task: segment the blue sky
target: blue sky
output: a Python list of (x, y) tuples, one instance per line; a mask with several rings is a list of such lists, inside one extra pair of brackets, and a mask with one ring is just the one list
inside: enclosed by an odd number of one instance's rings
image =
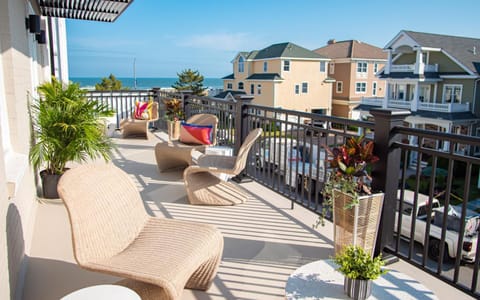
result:
[(343, 40), (356, 39), (382, 48), (402, 30), (406, 30), (480, 38), (479, 0), (403, 0), (399, 1), (371, 0), (345, 0), (341, 1), (303, 0), (290, 1), (278, 0), (245, 0), (241, 1), (221, 0), (161, 0), (135, 0), (114, 23), (67, 20), (67, 41), (70, 77), (104, 77), (112, 73), (119, 77), (133, 77), (133, 62), (135, 58), (137, 77), (176, 77), (177, 73), (187, 68), (198, 70), (206, 77), (222, 77), (233, 72), (231, 61), (238, 52), (261, 49), (275, 43), (292, 42), (309, 49), (314, 49), (324, 46), (329, 39)]

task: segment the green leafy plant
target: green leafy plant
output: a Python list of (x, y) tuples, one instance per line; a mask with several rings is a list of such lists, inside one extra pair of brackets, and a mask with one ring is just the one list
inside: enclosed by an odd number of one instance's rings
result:
[(165, 99), (164, 102), (166, 109), (166, 119), (170, 121), (176, 121), (184, 119), (184, 113), (182, 105), (183, 105), (181, 101), (177, 99), (173, 98), (169, 99)]
[(104, 134), (105, 125), (99, 117), (113, 116), (114, 112), (96, 101), (88, 101), (85, 96), (85, 91), (81, 90), (78, 84), (73, 83), (63, 84), (52, 76), (51, 82), (46, 82), (38, 87), (38, 91), (41, 97), (35, 100), (31, 107), (31, 114), (33, 126), (33, 144), (30, 150), (29, 159), (35, 169), (44, 166), (48, 174), (62, 174), (68, 161), (85, 161), (89, 158), (103, 157), (108, 162), (113, 146), (110, 138)]
[(388, 271), (382, 268), (385, 263), (382, 259), (381, 254), (374, 258), (361, 247), (352, 245), (344, 248), (344, 250), (339, 254), (335, 256), (334, 261), (339, 267), (337, 270), (342, 273), (346, 277), (352, 279), (369, 280), (373, 280), (386, 273)]
[(319, 218), (314, 227), (316, 227), (321, 224), (324, 225), (324, 218), (327, 213), (332, 207), (333, 190), (336, 189), (353, 196), (352, 202), (344, 208), (349, 209), (358, 204), (358, 197), (362, 195), (367, 195), (372, 194), (370, 183), (372, 179), (370, 175), (371, 165), (379, 160), (377, 156), (373, 154), (374, 145), (373, 141), (365, 141), (363, 136), (351, 137), (347, 139), (346, 143), (338, 147), (331, 149), (325, 145), (324, 147), (330, 158), (328, 159), (329, 167), (332, 170), (322, 192), (324, 201), (323, 209)]

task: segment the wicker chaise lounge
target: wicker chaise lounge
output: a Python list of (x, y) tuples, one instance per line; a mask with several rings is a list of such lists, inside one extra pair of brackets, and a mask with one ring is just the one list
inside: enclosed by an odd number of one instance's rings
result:
[(232, 176), (236, 176), (245, 168), (249, 151), (262, 132), (262, 128), (258, 128), (251, 131), (240, 148), (237, 156), (200, 155), (197, 164), (190, 166), (184, 170), (184, 180), (187, 192), (188, 199), (191, 204), (204, 205), (234, 205), (246, 202), (249, 196), (234, 183), (223, 180), (215, 175), (222, 174), (227, 174)]
[[(192, 152), (195, 150), (203, 153), (208, 146), (199, 144), (186, 144), (176, 140), (172, 141), (158, 142), (155, 147), (155, 156), (159, 171), (162, 172), (172, 169), (181, 167), (184, 168), (192, 164)], [(212, 145), (216, 145), (216, 134), (218, 119), (215, 115), (209, 114), (197, 114), (190, 117), (186, 122), (190, 124), (205, 125), (209, 125), (213, 126), (212, 131)]]
[(164, 218), (152, 217), (146, 213), (141, 197), (134, 183), (126, 173), (113, 165), (107, 165), (84, 165), (67, 171), (61, 178), (58, 188), (59, 194), (65, 203), (71, 223), (74, 255), (77, 262), (83, 268), (126, 278), (122, 284), (132, 288), (145, 298), (166, 299), (180, 299), (183, 289), (187, 288), (207, 290), (215, 276), (221, 259), (223, 248), (223, 236), (213, 225)]
[(149, 124), (158, 120), (159, 118), (158, 107), (158, 103), (154, 102), (152, 105), (152, 115), (150, 119), (143, 120), (141, 119), (136, 119), (132, 117), (130, 118), (121, 120), (120, 124), (120, 128), (122, 131), (122, 138), (131, 137), (144, 137), (147, 139), (149, 138), (148, 134), (148, 130)]

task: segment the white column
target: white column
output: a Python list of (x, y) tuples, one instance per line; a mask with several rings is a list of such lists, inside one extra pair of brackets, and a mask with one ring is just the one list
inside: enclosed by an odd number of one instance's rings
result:
[(385, 91), (384, 98), (382, 104), (382, 108), (385, 109), (388, 107), (388, 100), (390, 92), (390, 87), (391, 89), (390, 83), (387, 81), (386, 80)]
[(385, 66), (384, 73), (386, 74), (390, 74), (390, 70), (392, 63), (392, 49), (388, 49), (387, 51), (388, 55), (388, 60), (386, 65)]
[(414, 96), (411, 102), (411, 111), (416, 111), (418, 110), (419, 94), (419, 83), (417, 82), (416, 81), (415, 86)]
[(415, 69), (414, 73), (417, 74), (424, 74), (424, 70), (425, 66), (423, 60), (423, 54), (421, 50), (422, 49), (417, 49), (416, 52), (416, 58)]

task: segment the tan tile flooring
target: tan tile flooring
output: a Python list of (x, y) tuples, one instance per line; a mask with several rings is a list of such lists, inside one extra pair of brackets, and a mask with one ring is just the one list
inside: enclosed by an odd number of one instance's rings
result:
[[(114, 138), (118, 146), (113, 163), (127, 172), (137, 184), (148, 211), (155, 216), (210, 223), (217, 225), (225, 237), (225, 247), (219, 272), (210, 290), (206, 292), (185, 290), (182, 299), (284, 299), (284, 289), (287, 278), (295, 269), (307, 263), (320, 259), (329, 258), (332, 254), (332, 227), (330, 223), (317, 230), (311, 229), (317, 215), (297, 205), (292, 211), (289, 200), (254, 182), (248, 182), (240, 184), (251, 193), (251, 199), (245, 204), (232, 207), (205, 207), (188, 205), (182, 179), (182, 171), (177, 171), (160, 174), (156, 167), (153, 150), (155, 143), (166, 138), (166, 133), (158, 132), (148, 140)], [(38, 206), (34, 235), (30, 252), (23, 296), (25, 300), (58, 299), (71, 292), (84, 287), (99, 284), (117, 282), (118, 278), (83, 270), (76, 265), (72, 252), (69, 224), (64, 206), (59, 201), (43, 201)], [(410, 275), (432, 290), (441, 299), (470, 299), (465, 294), (402, 261), (388, 266)]]

